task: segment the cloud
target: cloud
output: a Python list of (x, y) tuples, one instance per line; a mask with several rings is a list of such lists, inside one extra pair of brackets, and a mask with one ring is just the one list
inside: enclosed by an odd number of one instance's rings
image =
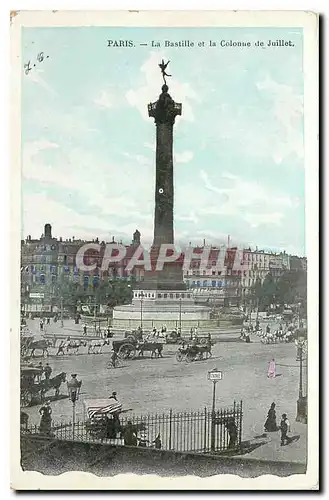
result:
[(93, 101), (96, 106), (100, 108), (107, 109), (113, 106), (113, 100), (111, 94), (107, 91), (103, 90), (95, 97)]
[(257, 92), (255, 103), (242, 105), (225, 103), (218, 107), (218, 124), (213, 130), (213, 134), (223, 140), (232, 142), (235, 148), (239, 148), (249, 157), (258, 159), (269, 158), (277, 164), (280, 164), (291, 156), (295, 156), (301, 165), (303, 161), (304, 151), (303, 140), (303, 98), (292, 86), (279, 84), (268, 76), (254, 84)]
[[(134, 165), (120, 165), (120, 167), (106, 163), (95, 155), (83, 150), (72, 149), (67, 157), (63, 153), (63, 158), (44, 161), (44, 153), (53, 149), (59, 149), (58, 145), (43, 140), (25, 143), (23, 150), (23, 163), (22, 172), (25, 179), (34, 180), (45, 183), (45, 185), (59, 187), (64, 195), (68, 196), (72, 193), (78, 194), (84, 201), (84, 212), (93, 208), (105, 216), (111, 215), (121, 218), (131, 219), (132, 212), (136, 221), (150, 221), (153, 210), (153, 191), (148, 192), (148, 169), (139, 168), (138, 175), (134, 175), (134, 190), (131, 190), (131, 186), (127, 180), (131, 178), (136, 169)], [(73, 167), (79, 164), (79, 169)], [(95, 182), (98, 178), (102, 182)], [(143, 205), (139, 201), (143, 199)]]
[(177, 221), (186, 222), (190, 222), (194, 224), (198, 224), (199, 220), (199, 219), (195, 213), (196, 212), (191, 211), (188, 215), (179, 215), (179, 214), (175, 216), (175, 220)]
[(144, 147), (145, 147), (149, 149), (154, 152), (156, 152), (156, 146), (154, 142), (153, 144), (151, 143), (146, 142), (144, 143)]
[(181, 153), (176, 153), (174, 156), (174, 161), (178, 163), (186, 163), (190, 162), (193, 158), (194, 156), (193, 152), (189, 151), (185, 151)]
[(229, 173), (224, 172), (221, 176), (220, 185), (230, 183), (229, 187), (219, 188), (211, 182), (208, 175), (205, 171), (201, 170), (200, 175), (206, 189), (219, 195), (204, 207), (200, 208), (199, 213), (203, 215), (224, 215), (237, 216), (243, 219), (253, 227), (256, 227), (262, 224), (269, 224), (280, 225), (284, 216), (283, 211), (296, 208), (299, 204), (299, 200), (286, 195), (279, 194), (256, 182), (247, 180)]
[(276, 82), (267, 75), (266, 79), (256, 83), (258, 90), (266, 93), (271, 97), (273, 104), (273, 113), (275, 118), (280, 126), (281, 131), (278, 143), (277, 145), (278, 149), (274, 156), (275, 163), (281, 163), (284, 158), (294, 152), (302, 160), (304, 153), (302, 125), (303, 113), (303, 96), (295, 93), (292, 87), (282, 84)]
[(244, 219), (249, 223), (251, 227), (255, 228), (258, 227), (263, 224), (270, 224), (279, 226), (281, 225), (284, 214), (278, 212), (272, 213), (248, 213), (250, 212), (243, 214)]
[(54, 89), (42, 78), (41, 74), (43, 74), (45, 70), (41, 69), (38, 69), (32, 68), (32, 70), (28, 72), (27, 79), (28, 81), (41, 87), (48, 91), (50, 93), (56, 95), (56, 93)]
[[(138, 88), (129, 90), (126, 94), (126, 99), (130, 105), (137, 108), (145, 120), (149, 120), (147, 109), (147, 105), (150, 101), (150, 97), (154, 101), (156, 101), (161, 91), (161, 87), (163, 83), (158, 65), (161, 58), (168, 60), (164, 52), (157, 52), (151, 51), (149, 57), (140, 68), (145, 82)], [(181, 120), (194, 121), (194, 116), (190, 100), (198, 100), (198, 96), (189, 83), (181, 83), (174, 78), (169, 78), (168, 82), (170, 94), (176, 102), (181, 102), (183, 106), (182, 117), (177, 117), (177, 121)]]
[(137, 155), (124, 152), (123, 155), (129, 159), (135, 161), (141, 165), (145, 165), (149, 166), (153, 164), (153, 160), (152, 162), (151, 159), (146, 157), (142, 155)]

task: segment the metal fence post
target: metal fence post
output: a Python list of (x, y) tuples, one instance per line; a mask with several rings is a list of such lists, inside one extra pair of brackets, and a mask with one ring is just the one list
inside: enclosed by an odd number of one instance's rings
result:
[(204, 411), (204, 451), (206, 454), (207, 450), (207, 409), (205, 406)]
[(240, 402), (240, 413), (239, 418), (240, 416), (239, 423), (239, 445), (241, 445), (242, 439), (242, 428), (243, 412), (242, 399)]
[(169, 416), (169, 450), (171, 450), (172, 434), (172, 409), (170, 409)]

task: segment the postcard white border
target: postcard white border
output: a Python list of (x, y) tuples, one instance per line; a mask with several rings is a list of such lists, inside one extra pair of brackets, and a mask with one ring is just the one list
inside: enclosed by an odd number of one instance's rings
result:
[[(318, 224), (319, 220), (318, 205), (318, 97), (318, 16), (311, 12), (291, 11), (104, 11), (18, 11), (11, 14), (11, 96), (10, 108), (11, 118), (11, 257), (11, 374), (11, 487), (17, 490), (39, 489), (44, 490), (121, 490), (194, 490), (253, 490), (291, 490), (318, 489), (319, 453), (319, 407), (318, 290), (318, 271), (319, 259)], [(85, 26), (185, 27), (299, 27), (304, 29), (304, 66), (305, 70), (304, 89), (305, 192), (306, 202), (306, 253), (308, 260), (308, 322), (309, 348), (308, 405), (309, 411), (307, 471), (305, 475), (295, 475), (284, 478), (275, 476), (261, 476), (257, 478), (243, 478), (233, 475), (220, 475), (207, 478), (199, 478), (194, 476), (166, 478), (154, 475), (142, 476), (128, 474), (105, 478), (101, 478), (89, 473), (75, 472), (66, 473), (59, 476), (45, 476), (37, 472), (22, 471), (20, 467), (19, 428), (19, 367), (20, 254), (20, 232), (21, 210), (20, 204), (21, 190), (20, 167), (21, 137), (20, 94), (21, 70), (21, 27), (70, 26)]]

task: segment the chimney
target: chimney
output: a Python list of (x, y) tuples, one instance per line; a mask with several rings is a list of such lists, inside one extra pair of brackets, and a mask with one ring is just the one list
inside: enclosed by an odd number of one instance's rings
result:
[(50, 224), (48, 222), (46, 225), (45, 223), (44, 230), (44, 237), (47, 239), (51, 239), (52, 237), (52, 228)]

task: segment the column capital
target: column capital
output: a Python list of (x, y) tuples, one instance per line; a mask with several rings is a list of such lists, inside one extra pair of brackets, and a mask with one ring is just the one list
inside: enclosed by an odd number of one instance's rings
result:
[(169, 88), (166, 84), (162, 86), (162, 92), (159, 97), (157, 101), (148, 105), (148, 116), (154, 118), (156, 124), (174, 124), (176, 116), (180, 116), (182, 113), (182, 104), (174, 101), (168, 92)]

